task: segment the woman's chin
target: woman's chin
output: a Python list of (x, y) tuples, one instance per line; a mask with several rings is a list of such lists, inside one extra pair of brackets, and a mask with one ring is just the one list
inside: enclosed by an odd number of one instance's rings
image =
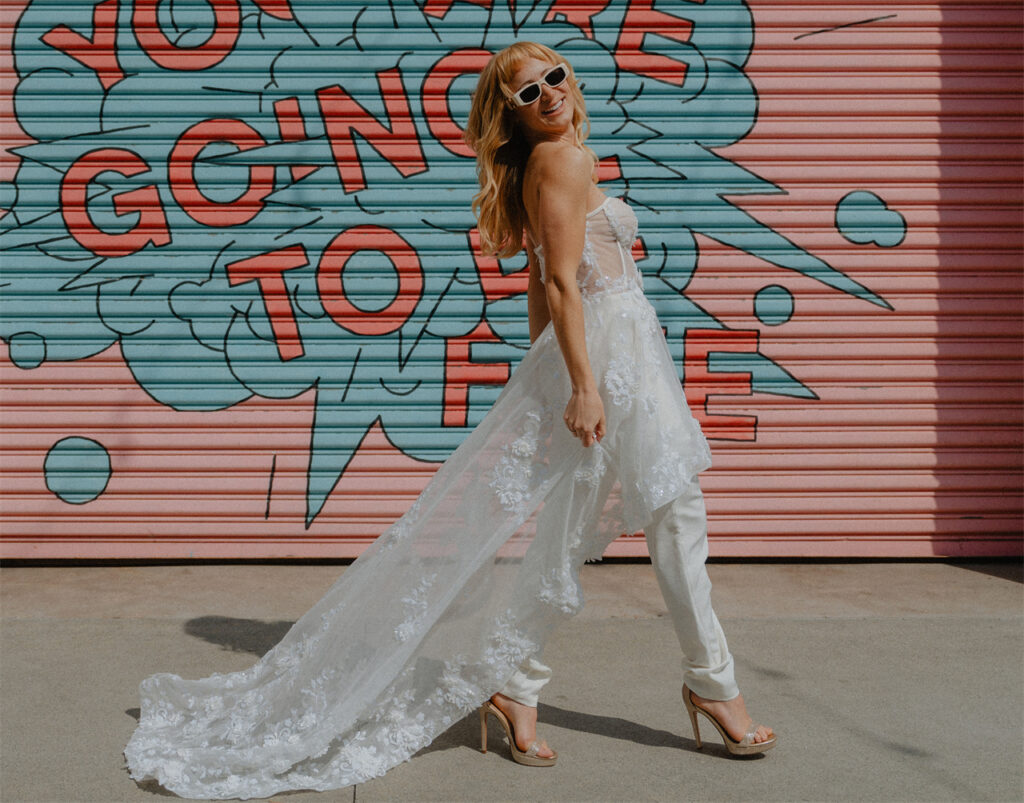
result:
[(549, 117), (543, 119), (558, 122), (563, 124), (571, 119), (571, 115), (566, 105), (564, 106)]
[(548, 118), (541, 118), (541, 123), (545, 131), (550, 132), (554, 130), (562, 131), (570, 128), (571, 117), (560, 112)]

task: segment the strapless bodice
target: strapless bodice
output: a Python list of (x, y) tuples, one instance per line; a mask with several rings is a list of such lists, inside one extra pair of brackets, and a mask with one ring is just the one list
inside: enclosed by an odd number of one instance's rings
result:
[[(631, 254), (631, 247), (638, 234), (638, 220), (633, 210), (622, 198), (607, 196), (598, 206), (586, 214), (586, 222), (584, 246), (577, 272), (577, 283), (583, 296), (590, 297), (607, 293), (641, 289), (642, 285), (640, 275)], [(545, 264), (542, 245), (538, 243), (533, 247), (540, 267), (542, 280), (546, 275)]]

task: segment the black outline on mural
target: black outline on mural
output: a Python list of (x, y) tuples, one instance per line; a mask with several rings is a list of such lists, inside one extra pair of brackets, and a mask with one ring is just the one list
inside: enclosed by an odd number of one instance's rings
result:
[[(227, 334), (236, 323), (239, 315), (242, 315), (249, 330), (255, 337), (265, 342), (272, 342), (258, 334), (250, 316), (257, 300), (254, 294), (250, 294), (244, 304), (240, 302), (236, 304), (234, 297), (230, 303), (231, 315), (226, 327), (222, 349), (218, 349), (215, 345), (210, 345), (198, 337), (192, 318), (183, 318), (175, 312), (171, 299), (176, 290), (186, 284), (194, 285), (200, 287), (207, 281), (213, 280), (217, 272), (217, 268), (223, 253), (236, 242), (233, 240), (220, 250), (211, 265), (209, 275), (203, 283), (190, 280), (178, 283), (168, 292), (168, 308), (172, 316), (186, 322), (194, 340), (209, 351), (222, 353), (224, 357), (224, 362), (230, 375), (235, 378), (241, 389), (248, 391), (250, 395), (260, 395), (256, 390), (244, 382), (238, 375), (227, 354)], [(647, 131), (651, 135), (629, 141), (624, 144), (623, 148), (632, 152), (638, 158), (648, 162), (669, 174), (676, 176), (681, 180), (685, 181), (688, 177), (674, 167), (641, 152), (644, 144), (650, 141), (658, 139), (667, 135), (665, 131), (658, 130), (630, 116), (627, 106), (639, 99), (646, 87), (647, 83), (642, 83), (632, 97), (621, 101), (615, 97), (615, 91), (619, 86), (622, 79), (622, 71), (616, 69), (613, 80), (613, 89), (609, 101), (618, 105), (623, 114), (622, 124), (611, 133), (616, 133), (626, 126), (631, 124), (636, 132)], [(422, 311), (417, 317), (422, 317), (422, 325), (414, 338), (405, 334), (402, 328), (397, 330), (397, 362), (399, 373), (405, 370), (412, 356), (425, 334), (427, 334), (438, 310), (453, 287), (457, 284), (468, 285), (472, 282), (460, 280), (459, 272), (461, 268), (455, 267), (452, 271), (444, 288), (434, 299), (431, 307)], [(537, 0), (528, 6), (524, 4), (517, 9), (513, 2), (499, 8), (497, 3), (491, 3), (486, 8), (486, 21), (480, 41), (480, 48), (485, 46), (497, 12), (507, 12), (516, 39), (520, 29), (527, 25), (539, 10), (550, 9), (550, 6)], [(662, 274), (668, 266), (668, 252), (663, 243), (661, 247), (662, 255), (661, 264), (653, 271), (641, 271), (648, 278), (654, 277), (667, 287), (675, 291), (675, 294), (683, 297), (698, 310), (706, 315), (710, 321), (716, 321), (715, 317), (704, 308), (686, 295), (684, 291), (689, 285), (697, 269), (701, 255), (699, 241), (694, 237), (693, 267), (681, 288), (669, 282)], [(51, 142), (62, 142), (75, 139), (77, 137), (95, 137), (99, 134), (107, 135), (116, 134), (123, 131), (130, 131), (134, 129), (145, 129), (149, 125), (127, 126), (106, 131), (102, 130), (103, 120), (103, 108), (110, 94), (109, 90), (121, 81), (117, 81), (104, 89), (100, 103), (100, 130), (78, 134)], [(137, 278), (136, 283), (128, 294), (130, 296), (134, 295), (145, 277), (154, 275), (152, 271), (140, 273), (127, 273), (110, 279), (98, 274), (94, 283), (97, 287), (96, 300), (96, 314), (100, 322), (106, 324), (100, 312), (100, 295), (99, 286), (126, 278)], [(610, 56), (614, 57), (612, 50), (604, 45), (598, 38), (594, 28), (593, 17), (608, 9), (608, 3), (586, 17), (591, 21), (591, 29), (589, 35), (582, 28), (579, 35), (571, 35), (559, 41), (558, 46), (584, 38), (592, 45), (601, 49)], [(156, 399), (139, 381), (138, 377), (132, 367), (124, 357), (124, 340), (122, 335), (136, 334), (145, 330), (156, 323), (158, 319), (154, 319), (140, 329), (130, 332), (120, 329), (116, 330), (111, 327), (106, 327), (117, 335), (117, 341), (122, 351), (122, 358), (140, 389), (159, 404), (165, 404)], [(351, 460), (357, 452), (370, 429), (375, 425), (379, 423), (383, 432), (389, 443), (395, 445), (389, 436), (383, 421), (383, 417), (378, 415), (368, 426), (356, 447), (341, 466), (336, 479), (331, 487), (331, 491), (340, 480)], [(292, 281), (290, 285), (286, 283), (286, 295), (294, 310), (298, 310), (311, 319), (322, 319), (327, 313), (312, 315), (301, 304), (299, 295), (300, 285), (299, 281)], [(418, 51), (406, 50), (399, 54), (392, 68), (397, 71), (401, 82), (403, 91), (406, 91), (406, 97), (413, 102), (418, 99), (422, 102), (422, 92), (418, 98), (413, 87), (414, 92), (408, 92), (406, 72), (401, 69), (401, 62), (407, 56), (415, 55)], [(752, 100), (754, 109), (748, 128), (733, 140), (737, 142), (747, 137), (757, 124), (760, 114), (760, 97), (756, 86), (748, 79), (751, 91), (753, 95)], [(792, 379), (794, 383), (810, 393), (812, 398), (818, 399), (817, 394), (809, 387), (798, 380), (782, 366), (760, 352), (760, 330), (743, 330), (756, 332), (757, 349), (756, 354), (771, 363), (776, 370), (780, 371)], [(88, 275), (95, 268), (107, 260), (102, 257), (93, 261), (91, 265), (65, 284), (61, 289), (83, 288), (91, 285), (87, 283)], [(212, 86), (202, 85), (200, 86), (207, 91), (257, 96), (257, 103), (259, 110), (263, 111), (265, 91), (251, 91)], [(641, 203), (630, 196), (630, 184), (638, 180), (637, 176), (629, 177), (624, 176), (620, 168), (619, 178), (624, 188), (620, 197), (624, 199), (629, 198), (629, 202), (640, 208), (650, 211), (656, 211), (650, 205)], [(426, 135), (423, 130), (424, 119), (422, 114), (417, 114), (417, 110), (410, 102), (410, 109), (420, 153), (423, 154), (423, 142)], [(355, 15), (352, 20), (352, 33), (339, 40), (336, 46), (351, 39), (357, 49), (362, 53), (366, 50), (358, 40), (356, 35), (359, 19), (370, 7), (364, 6)], [(268, 70), (269, 79), (264, 86), (264, 90), (279, 86), (275, 72), (277, 62), (287, 50), (291, 50), (295, 46), (289, 45), (276, 54), (270, 62)], [(794, 39), (799, 39), (819, 33), (823, 33), (842, 28), (865, 24), (898, 16), (893, 14), (862, 21), (846, 24), (799, 35)], [(345, 192), (343, 182), (339, 182), (342, 192), (353, 199), (356, 207), (367, 215), (380, 215), (385, 214), (385, 210), (374, 211), (368, 208), (361, 202), (359, 191)], [(378, 384), (389, 394), (399, 397), (406, 396), (412, 393), (422, 384), (423, 380), (418, 380), (409, 390), (397, 390), (386, 383), (383, 377), (377, 377)], [(386, 161), (389, 161), (373, 142), (361, 136), (358, 140), (353, 136), (353, 148), (357, 154), (368, 145), (376, 154)], [(299, 224), (273, 237), (274, 241), (280, 240), (302, 229), (315, 225), (325, 218), (322, 213), (312, 221)], [(362, 353), (361, 345), (356, 352), (342, 398), (342, 402), (347, 398), (349, 389), (352, 385), (356, 374), (356, 368)], [(313, 389), (318, 397), (322, 377), (318, 376), (312, 384), (290, 395), (269, 397), (279, 399), (294, 398)], [(750, 47), (742, 62), (735, 66), (742, 68), (746, 63), (755, 47), (755, 42), (758, 31), (751, 14)], [(701, 95), (708, 84), (709, 78), (709, 71), (705, 68), (700, 87), (679, 102), (686, 103)], [(425, 25), (430, 29), (437, 41), (442, 42), (443, 38), (439, 33), (433, 22), (434, 18), (424, 12), (424, 6), (417, 6), (422, 14)], [(313, 440), (316, 429), (316, 404), (314, 404), (314, 414), (310, 432), (310, 443), (309, 464), (307, 470), (307, 479), (312, 468), (313, 456)], [(721, 192), (714, 195), (724, 204), (737, 209), (746, 214), (742, 207), (726, 199), (737, 197), (737, 193)], [(474, 328), (483, 323), (488, 323), (487, 310), (490, 304), (500, 299), (489, 299), (485, 297), (481, 306), (482, 314), (478, 321), (474, 324)], [(261, 38), (265, 38), (262, 29), (263, 11), (248, 13), (241, 17), (243, 21), (251, 17), (255, 17), (258, 32)], [(306, 206), (300, 203), (288, 203), (275, 200), (267, 203), (274, 203), (284, 207), (315, 211), (320, 207), (314, 206)], [(291, 20), (303, 32), (314, 45), (321, 47), (320, 43), (312, 34), (296, 17)], [(175, 30), (179, 32), (174, 41), (180, 41), (182, 36), (195, 29), (180, 29), (178, 24), (174, 17), (172, 4), (170, 19)], [(789, 193), (766, 179), (762, 178), (748, 169), (749, 174), (774, 188), (775, 194), (788, 195)], [(50, 239), (31, 244), (47, 255), (49, 253), (41, 247), (47, 243), (68, 239), (69, 235), (63, 235)], [(420, 219), (425, 226), (431, 226), (439, 230), (451, 233), (460, 233), (463, 229), (451, 229)], [(280, 182), (275, 171), (272, 193), (276, 192), (288, 186), (294, 185), (297, 181), (285, 182), (283, 186), (279, 187)], [(654, 258), (645, 239), (641, 234), (638, 238), (646, 258)], [(804, 251), (795, 242), (775, 231), (776, 236), (790, 245), (797, 251)], [(504, 273), (504, 261), (499, 261), (499, 268), (503, 276), (510, 276), (529, 268), (520, 268)], [(75, 259), (50, 254), (53, 258), (65, 261), (78, 261), (93, 260), (92, 256)], [(716, 158), (722, 158), (715, 151), (715, 146), (702, 146), (698, 141), (697, 145)], [(616, 42), (622, 34), (622, 24), (627, 8), (623, 6), (621, 15), (618, 20), (618, 36)], [(616, 22), (610, 18), (608, 23), (601, 22), (600, 27), (611, 31), (616, 30)], [(391, 12), (392, 22), (397, 30), (398, 22), (394, 6), (389, 0), (388, 7)], [(776, 267), (795, 271), (801, 275), (809, 275), (796, 268), (791, 268), (771, 262), (755, 256)], [(510, 342), (501, 337), (492, 329), (492, 333), (501, 342), (518, 349), (523, 349), (518, 345)], [(697, 48), (696, 53), (704, 62), (705, 66), (714, 61), (722, 61), (718, 59), (709, 59)], [(93, 183), (105, 188), (92, 197), (111, 192), (111, 188), (98, 181)], [(719, 240), (706, 232), (700, 232), (730, 248), (740, 248), (727, 242)], [(37, 160), (32, 160), (30, 156), (22, 156), (21, 158), (34, 161), (60, 173), (60, 170)], [(387, 108), (381, 119), (391, 124), (391, 129), (394, 129), (394, 120), (388, 117)], [(793, 399), (806, 398), (806, 396), (797, 396), (791, 393), (781, 393), (775, 394)], [(415, 173), (402, 174), (408, 178), (429, 171), (429, 166)], [(890, 310), (894, 309), (890, 304), (872, 292), (872, 296), (881, 300), (883, 306)], [(407, 454), (405, 456), (418, 462), (429, 463), (436, 463), (437, 461), (419, 459)], [(50, 212), (22, 225), (26, 226), (55, 213)], [(563, 14), (558, 14), (555, 18), (561, 17), (567, 25), (576, 25)], [(306, 529), (312, 524), (312, 520), (308, 520), (309, 514), (309, 497), (307, 492), (307, 516)], [(445, 348), (447, 352), (447, 337), (430, 332), (432, 337), (440, 337), (445, 343)], [(274, 468), (276, 464), (276, 453), (271, 468), (270, 486), (272, 486)], [(758, 421), (754, 415), (754, 439), (756, 442)], [(270, 495), (270, 487), (268, 487), (267, 512), (265, 518), (269, 515)], [(621, 164), (618, 154), (614, 154), (601, 161), (616, 159)], [(153, 172), (159, 171), (161, 166), (166, 167), (166, 163), (162, 165), (158, 164), (149, 170)], [(862, 286), (850, 277), (845, 278), (869, 292), (868, 288)], [(331, 165), (320, 165), (317, 169), (332, 169)], [(441, 426), (443, 427), (444, 413), (443, 399), (441, 410), (442, 420)], [(517, 10), (523, 11), (518, 21), (515, 20)], [(539, 26), (546, 24), (546, 19), (534, 23)], [(325, 504), (330, 495), (329, 490), (321, 504)], [(750, 395), (759, 392), (771, 392), (769, 391), (756, 391), (752, 386)], [(128, 77), (139, 73), (124, 73), (122, 77)], [(129, 22), (127, 29), (130, 33), (134, 30)], [(362, 105), (357, 103), (360, 109), (370, 114)], [(28, 6), (26, 6), (19, 18), (19, 24), (23, 15)], [(442, 366), (442, 383), (445, 379), (444, 370)], [(61, 70), (69, 75), (75, 75), (67, 70)], [(310, 140), (321, 139), (324, 137), (311, 137)], [(396, 446), (397, 450), (405, 454), (404, 450)], [(378, 73), (377, 84), (380, 88), (380, 79)], [(119, 34), (124, 26), (118, 25)], [(145, 48), (140, 45), (141, 52), (145, 53)], [(680, 225), (686, 228), (685, 219)], [(770, 194), (770, 190), (765, 190), (763, 194)], [(744, 2), (743, 7), (748, 9), (748, 4)], [(444, 15), (453, 6), (449, 5)], [(12, 57), (17, 57), (12, 48)], [(757, 221), (752, 215), (748, 215), (752, 220)], [(585, 86), (585, 82), (581, 80), (581, 87)], [(266, 304), (265, 299), (262, 298), (265, 310)], [(722, 326), (722, 330), (728, 330), (728, 327)], [(869, 298), (870, 303), (878, 303)], [(706, 326), (700, 326), (697, 328), (711, 328)], [(706, 399), (704, 405), (706, 411), (707, 401)], [(17, 196), (15, 196), (15, 206), (17, 203)], [(142, 160), (141, 154), (136, 154)], [(896, 214), (901, 214), (891, 209)], [(221, 268), (221, 273), (226, 269)], [(241, 399), (236, 404), (245, 400)], [(381, 92), (381, 98), (385, 94)], [(14, 214), (13, 210), (8, 214)], [(838, 204), (836, 208), (838, 214)], [(16, 215), (14, 220), (18, 220)], [(173, 242), (168, 244), (173, 246)], [(708, 356), (714, 352), (709, 352)], [(643, 176), (638, 178), (642, 180)], [(745, 394), (736, 394), (740, 396)]]
[[(73, 435), (63, 437), (53, 442), (45, 454), (43, 471), (45, 484), (47, 489), (62, 502), (73, 505), (83, 505), (96, 500), (105, 493), (113, 473), (113, 462), (109, 450), (100, 442), (94, 438)], [(93, 443), (101, 449), (107, 461), (107, 472), (101, 489), (88, 499), (77, 501), (66, 499), (51, 487), (45, 468), (45, 463), (54, 449), (61, 443), (70, 440), (80, 440)]]
[(815, 30), (798, 35), (794, 37), (794, 41), (819, 34), (827, 33), (847, 28), (874, 23), (879, 21), (898, 17), (897, 13), (843, 24), (826, 28)]

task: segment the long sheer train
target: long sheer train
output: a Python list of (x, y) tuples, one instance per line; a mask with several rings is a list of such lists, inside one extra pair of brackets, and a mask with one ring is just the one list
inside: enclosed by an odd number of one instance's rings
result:
[(585, 559), (599, 556), (617, 534), (641, 530), (655, 509), (676, 497), (711, 462), (707, 443), (689, 412), (664, 337), (625, 247), (636, 237), (636, 218), (623, 200), (613, 198), (601, 205), (606, 217), (589, 216), (581, 275), (608, 280), (582, 284), (588, 353), (606, 406), (607, 435), (588, 450), (560, 424), (570, 386), (552, 326), (548, 326), (527, 352), (489, 413), (436, 473), (412, 507), (363, 553), (273, 649), (247, 670), (192, 680), (159, 673), (141, 682), (141, 720), (124, 753), (135, 780), (153, 778), (183, 797), (248, 799), (293, 789), (331, 790), (376, 777), (414, 753), (497, 691), (525, 658), (538, 653), (553, 627), (583, 606), (577, 573)]

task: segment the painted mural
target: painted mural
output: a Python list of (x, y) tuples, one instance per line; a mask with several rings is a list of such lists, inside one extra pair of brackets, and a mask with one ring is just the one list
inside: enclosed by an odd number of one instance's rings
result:
[[(442, 462), (485, 414), (528, 347), (525, 252), (507, 261), (481, 257), (469, 201), (476, 190), (473, 154), (460, 138), (476, 76), (491, 54), (517, 40), (541, 41), (568, 56), (584, 86), (603, 192), (628, 199), (641, 221), (633, 253), (664, 326), (688, 399), (712, 443), (758, 440), (758, 416), (709, 412), (707, 398), (767, 394), (816, 404), (816, 387), (791, 366), (762, 352), (759, 329), (732, 327), (688, 295), (702, 242), (712, 241), (812, 282), (817, 296), (847, 297), (883, 316), (893, 309), (884, 297), (742, 208), (738, 198), (783, 196), (787, 190), (720, 152), (748, 136), (759, 118), (758, 91), (745, 69), (757, 34), (748, 4), (739, 0), (692, 2), (385, 2), (330, 4), (308, 0), (103, 0), (99, 3), (32, 0), (17, 17), (12, 48), (17, 77), (13, 106), (18, 124), (33, 142), (10, 149), (19, 161), (13, 180), (0, 184), (0, 312), (11, 363), (23, 371), (86, 360), (115, 346), (138, 389), (179, 414), (224, 410), (251, 400), (312, 396), (303, 526), (311, 527), (372, 427), (412, 461)], [(55, 439), (40, 470), (51, 493), (69, 505), (86, 505), (104, 495), (113, 471), (105, 443), (69, 433)], [(870, 185), (847, 192), (834, 206), (834, 230), (847, 241), (883, 254), (906, 239), (905, 217)], [(757, 321), (770, 328), (790, 322), (802, 299), (776, 279), (757, 288), (750, 299)], [(846, 14), (848, 21), (804, 35), (886, 19)]]

